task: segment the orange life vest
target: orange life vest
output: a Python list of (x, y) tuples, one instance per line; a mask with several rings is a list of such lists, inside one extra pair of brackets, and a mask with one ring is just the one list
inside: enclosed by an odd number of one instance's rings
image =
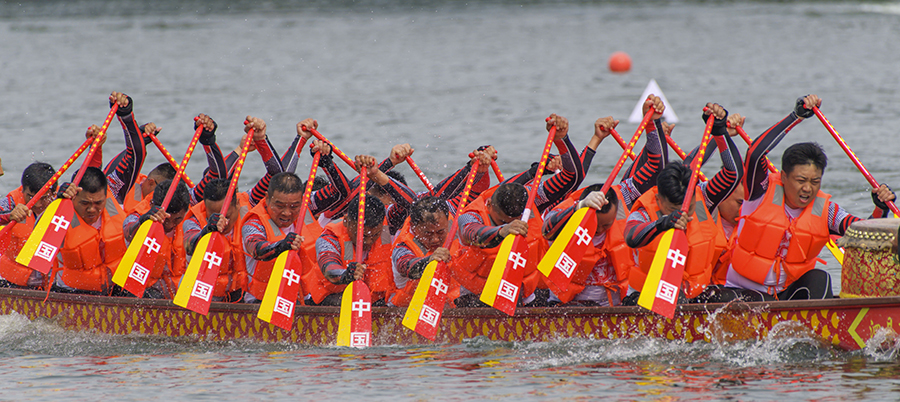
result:
[[(410, 222), (408, 217), (394, 242), (395, 245), (404, 244), (413, 252), (416, 258), (420, 258), (430, 254), (421, 243), (416, 240), (410, 229)], [(414, 294), (419, 282), (419, 279), (408, 279), (404, 287), (398, 288), (390, 302), (395, 306), (402, 307), (408, 306)], [(451, 302), (459, 296), (459, 284), (451, 278), (451, 281), (447, 295), (447, 300)], [(450, 251), (451, 255), (458, 251), (459, 247), (458, 239), (451, 243)], [(455, 236), (455, 233), (448, 233), (448, 236)]]
[[(151, 287), (159, 280), (163, 280), (164, 289), (168, 289), (165, 296), (172, 298), (177, 290), (181, 277), (185, 272), (187, 263), (186, 252), (184, 244), (183, 226), (180, 224), (176, 226), (173, 239), (166, 238), (160, 242), (160, 246), (159, 255), (163, 258), (158, 258), (148, 277), (147, 283), (147, 287)], [(150, 211), (152, 207), (152, 197), (147, 197), (135, 206), (134, 213), (142, 215)]]
[[(627, 246), (624, 235), (625, 227), (629, 213), (619, 185), (612, 186), (618, 199), (616, 218), (606, 234), (606, 238), (599, 248), (595, 247), (589, 247), (573, 274), (570, 284), (566, 291), (561, 291), (550, 280), (545, 281), (563, 304), (569, 302), (587, 286), (603, 286), (607, 288), (608, 294), (611, 298), (612, 292), (618, 291), (619, 302), (627, 292), (628, 284), (628, 275), (631, 269), (635, 267), (633, 250)], [(614, 269), (616, 277), (611, 281), (600, 281), (590, 275), (594, 268), (602, 259), (607, 259)], [(558, 205), (555, 209), (562, 210), (578, 204), (585, 189), (581, 189), (573, 193)]]
[[(736, 242), (737, 234), (737, 228), (735, 227), (730, 236), (727, 237), (723, 252), (719, 257), (717, 261), (711, 277), (711, 284), (718, 285), (725, 285), (727, 280), (727, 272), (732, 260), (734, 246)], [(718, 215), (718, 209), (712, 213)], [(724, 229), (722, 234), (725, 234)]]
[(153, 194), (142, 194), (142, 189), (141, 185), (147, 178), (147, 176), (140, 173), (136, 182), (127, 193), (123, 201), (124, 201), (122, 206), (124, 211), (126, 212), (126, 216), (134, 212), (137, 205), (147, 198), (151, 198)]
[[(249, 194), (242, 192), (236, 194), (239, 207), (239, 217), (232, 232), (231, 238), (227, 238), (226, 246), (222, 260), (230, 263), (221, 265), (214, 290), (213, 297), (225, 297), (228, 293), (240, 289), (245, 289), (247, 285), (246, 261), (244, 256), (243, 241), (239, 225), (242, 219), (250, 209)], [(207, 223), (207, 211), (205, 203), (201, 201), (192, 207), (185, 216), (184, 221), (195, 217), (201, 227), (205, 227)]]
[[(784, 269), (786, 276), (785, 286), (789, 285), (805, 273), (814, 268), (819, 253), (829, 240), (828, 215), (830, 204), (830, 196), (820, 190), (813, 201), (804, 208), (798, 217), (791, 222), (785, 210), (784, 189), (779, 174), (771, 173), (769, 177), (768, 188), (763, 200), (757, 209), (745, 218), (733, 251), (732, 266), (738, 274), (763, 285), (769, 272), (774, 268), (777, 276)], [(778, 254), (780, 244), (787, 233), (791, 234), (787, 251), (784, 256)]]
[[(388, 226), (384, 224), (382, 233), (380, 237), (368, 252), (364, 262), (367, 266), (363, 280), (369, 288), (371, 293), (371, 300), (375, 301), (380, 299), (389, 300), (397, 289), (394, 285), (391, 263), (391, 253), (392, 249), (391, 238)], [(315, 303), (321, 303), (326, 296), (343, 291), (346, 285), (336, 285), (327, 280), (318, 265), (317, 268), (308, 272), (311, 285), (309, 291)], [(342, 265), (346, 266), (347, 261), (355, 260), (355, 249), (342, 220), (327, 224), (322, 235), (330, 231), (338, 238), (340, 248), (338, 252), (342, 257)]]
[[(688, 223), (686, 233), (689, 246), (689, 250), (683, 275), (683, 285), (682, 289), (688, 298), (693, 298), (699, 296), (710, 282), (713, 265), (722, 253), (727, 242), (717, 214), (713, 215), (707, 210), (702, 192), (698, 186), (694, 194), (695, 210), (692, 221)], [(638, 263), (631, 271), (629, 277), (630, 286), (634, 289), (641, 291), (650, 268), (662, 235), (658, 235), (649, 245), (637, 249)], [(653, 187), (639, 198), (632, 207), (633, 212), (642, 206), (653, 220), (658, 219), (663, 216), (656, 201), (658, 192), (657, 187)]]
[(126, 216), (113, 195), (107, 189), (107, 197), (105, 207), (101, 213), (101, 227), (98, 231), (92, 225), (82, 222), (76, 211), (66, 235), (64, 242), (59, 251), (62, 269), (59, 275), (66, 285), (76, 289), (88, 291), (106, 291), (110, 280), (110, 274), (114, 273), (127, 248), (125, 242), (123, 234), (123, 223)]
[[(0, 252), (2, 252), (2, 256), (0, 256), (0, 277), (18, 286), (28, 286), (28, 280), (34, 271), (29, 267), (16, 263), (15, 259), (21, 250), (28, 237), (34, 229), (36, 221), (32, 212), (26, 217), (25, 221), (19, 222), (12, 228), (9, 236), (0, 243)], [(8, 194), (15, 204), (27, 204), (21, 186)]]
[[(461, 244), (459, 251), (453, 256), (453, 262), (450, 266), (453, 278), (463, 287), (470, 292), (477, 294), (482, 292), (500, 246), (489, 248), (480, 248)], [(524, 268), (524, 287), (522, 295), (530, 296), (538, 286), (546, 289), (547, 285), (543, 280), (543, 276), (537, 269), (537, 264), (548, 249), (548, 244), (541, 234), (543, 222), (534, 205), (530, 205), (532, 215), (528, 222), (528, 234), (527, 238), (528, 248), (527, 264)], [(460, 216), (470, 212), (478, 213), (486, 225), (493, 225), (487, 209), (486, 202), (500, 185), (487, 189), (486, 191), (460, 211)]]

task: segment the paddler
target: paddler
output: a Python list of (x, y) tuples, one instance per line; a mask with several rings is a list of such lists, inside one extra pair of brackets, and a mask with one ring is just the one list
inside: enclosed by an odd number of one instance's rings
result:
[(697, 184), (688, 212), (683, 214), (681, 210), (692, 170), (684, 163), (670, 163), (659, 174), (656, 186), (641, 196), (635, 203), (626, 223), (625, 236), (627, 245), (635, 250), (636, 265), (630, 270), (628, 294), (621, 304), (630, 305), (636, 304), (651, 266), (659, 241), (658, 236), (672, 228), (686, 230), (687, 238), (690, 245), (677, 303), (712, 301), (714, 295), (704, 294), (709, 286), (713, 265), (725, 248), (726, 242), (717, 215), (711, 214), (734, 190), (740, 183), (743, 172), (740, 154), (726, 130), (727, 111), (718, 104), (708, 103), (702, 116), (705, 122), (711, 112), (715, 117), (712, 132), (723, 162), (723, 168), (709, 181)]
[[(528, 194), (524, 184), (532, 181), (540, 164), (534, 163), (531, 169), (508, 179), (504, 182), (483, 192), (463, 209), (459, 217), (459, 235), (461, 247), (451, 266), (452, 277), (461, 284), (461, 296), (454, 301), (457, 307), (486, 307), (479, 299), (503, 239), (508, 235), (518, 235), (525, 236), (529, 245), (529, 253), (525, 269), (523, 290), (519, 293), (524, 297), (519, 301), (524, 305), (544, 305), (548, 303), (549, 291), (543, 291), (539, 298), (535, 293), (541, 281), (541, 274), (537, 270), (537, 263), (546, 250), (546, 243), (541, 234), (542, 221), (540, 217), (542, 213), (560, 202), (581, 183), (584, 177), (584, 170), (577, 153), (568, 136), (568, 120), (553, 113), (546, 124), (547, 131), (556, 126), (554, 143), (560, 154), (561, 172), (541, 183), (535, 183), (539, 188), (533, 205), (527, 205)], [(527, 206), (535, 211), (528, 223), (520, 219)]]
[[(572, 216), (579, 208), (588, 207), (594, 209), (597, 216), (597, 227), (591, 240), (591, 246), (575, 270), (581, 275), (573, 274), (573, 280), (565, 292), (555, 288), (551, 281), (547, 281), (552, 292), (550, 302), (586, 306), (619, 306), (627, 291), (629, 270), (634, 266), (633, 250), (625, 244), (624, 233), (625, 224), (633, 203), (644, 193), (656, 185), (657, 176), (665, 163), (664, 144), (660, 134), (664, 130), (661, 119), (666, 107), (659, 97), (651, 96), (644, 102), (642, 114), (654, 107), (653, 124), (647, 128), (646, 144), (638, 160), (628, 171), (632, 176), (624, 176), (619, 185), (612, 185), (605, 195), (601, 191), (603, 183), (595, 184), (574, 192), (545, 216), (543, 235), (550, 242), (554, 241)], [(597, 148), (619, 122), (611, 117), (598, 118), (594, 125), (594, 134), (582, 153), (583, 169), (587, 172)]]
[[(830, 274), (815, 267), (819, 253), (829, 239), (830, 234), (842, 235), (852, 223), (861, 220), (830, 200), (830, 196), (820, 190), (827, 157), (819, 144), (808, 142), (791, 145), (783, 152), (781, 172), (768, 174), (764, 158), (784, 137), (791, 129), (803, 120), (814, 115), (813, 107), (820, 107), (822, 102), (817, 95), (808, 95), (798, 99), (792, 112), (757, 138), (748, 150), (745, 199), (741, 207), (741, 214), (744, 218), (740, 223), (726, 282), (728, 287), (741, 289), (741, 298), (745, 300), (770, 300), (825, 299), (833, 297)], [(891, 216), (886, 202), (895, 200), (896, 196), (887, 185), (883, 184), (871, 192), (875, 208), (872, 218)]]

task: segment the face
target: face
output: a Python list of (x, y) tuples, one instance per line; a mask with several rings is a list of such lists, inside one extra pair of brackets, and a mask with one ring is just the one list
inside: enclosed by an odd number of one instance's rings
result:
[(597, 212), (597, 227), (596, 231), (594, 235), (597, 236), (606, 232), (607, 232), (615, 221), (617, 212), (617, 206), (613, 206), (605, 213)]
[(442, 246), (447, 236), (448, 228), (448, 221), (447, 216), (440, 212), (430, 214), (430, 218), (423, 223), (410, 228), (416, 240), (423, 244), (428, 251), (432, 251), (437, 248)]
[(739, 185), (726, 200), (725, 200), (718, 206), (720, 216), (726, 221), (736, 225), (738, 216), (740, 215), (740, 209), (744, 199), (744, 185)]
[(785, 200), (788, 206), (792, 208), (804, 208), (808, 206), (818, 192), (821, 186), (822, 170), (811, 164), (794, 166), (790, 173), (781, 172), (781, 178), (784, 185)]
[[(47, 191), (41, 198), (37, 200), (32, 208), (31, 208), (35, 215), (41, 214), (46, 208), (55, 198), (56, 190), (56, 185), (51, 190)], [(29, 189), (23, 187), (23, 195), (26, 203), (31, 201), (35, 194), (35, 192), (33, 192)]]
[(141, 195), (145, 196), (153, 194), (154, 191), (157, 185), (157, 180), (152, 177), (148, 177), (140, 183), (141, 189)]
[(367, 197), (375, 197), (379, 199), (386, 207), (393, 204), (394, 202), (393, 198), (388, 194), (384, 192), (376, 192), (373, 187), (368, 189), (366, 193)]
[(269, 215), (275, 222), (279, 228), (286, 228), (293, 224), (298, 218), (300, 210), (303, 193), (299, 192), (291, 194), (275, 191), (267, 199), (267, 211)]
[(512, 217), (507, 215), (499, 208), (493, 205), (493, 201), (490, 197), (486, 203), (487, 208), (492, 221), (498, 226), (506, 224), (522, 217), (520, 216)]
[(164, 232), (168, 233), (175, 229), (179, 225), (180, 225), (187, 211), (183, 210), (178, 212), (170, 214), (170, 216), (163, 221)]
[[(239, 217), (239, 211), (235, 202), (232, 203), (226, 214), (225, 218), (229, 220), (226, 225), (223, 233), (230, 233), (233, 229), (236, 222)], [(209, 219), (212, 214), (219, 213), (225, 200), (213, 201), (204, 198), (204, 203), (206, 208), (207, 214), (206, 218)]]
[[(363, 250), (370, 250), (380, 237), (383, 230), (383, 224), (380, 224), (374, 228), (364, 227), (363, 240)], [(345, 219), (344, 224), (347, 231), (355, 248), (357, 237), (357, 222)]]
[(94, 224), (100, 216), (105, 205), (106, 199), (106, 190), (102, 190), (94, 193), (89, 193), (85, 191), (80, 191), (73, 199), (74, 208), (81, 220), (88, 224)]
[[(675, 204), (671, 202), (661, 194), (657, 193), (657, 203), (659, 207), (660, 211), (663, 215), (667, 215), (677, 210), (681, 209), (681, 204)], [(695, 209), (695, 204), (692, 196), (692, 200), (689, 205), (688, 216), (693, 216)]]

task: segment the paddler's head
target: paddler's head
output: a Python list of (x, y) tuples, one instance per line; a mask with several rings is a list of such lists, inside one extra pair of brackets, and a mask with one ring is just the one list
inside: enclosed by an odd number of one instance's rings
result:
[[(166, 233), (170, 232), (177, 228), (181, 223), (186, 213), (190, 207), (190, 193), (183, 181), (179, 181), (174, 193), (165, 211), (170, 215), (163, 222), (163, 226)], [(171, 185), (172, 180), (167, 180), (158, 184), (153, 193), (152, 204), (156, 206), (161, 206)]]
[[(598, 236), (607, 232), (614, 222), (615, 222), (618, 210), (618, 198), (613, 187), (606, 191), (605, 197), (608, 202), (596, 211), (597, 221), (597, 227), (594, 236)], [(603, 182), (586, 187), (578, 200), (583, 200), (592, 192), (602, 190)]]
[[(382, 234), (386, 210), (384, 204), (377, 198), (366, 197), (365, 205), (365, 209), (363, 241), (363, 250), (370, 250)], [(356, 245), (359, 209), (359, 198), (358, 196), (349, 202), (347, 211), (344, 217), (343, 222), (351, 241), (354, 246)]]
[[(373, 183), (368, 186), (367, 192), (367, 196), (377, 197), (386, 206), (394, 204), (394, 200), (386, 190), (381, 186)], [(391, 170), (385, 173), (387, 176), (405, 185), (407, 185), (405, 178), (401, 173), (394, 170)]]
[(719, 215), (726, 221), (734, 225), (737, 225), (737, 219), (740, 214), (740, 209), (743, 203), (745, 191), (743, 185), (739, 185), (731, 194), (731, 195), (718, 205)]
[[(230, 181), (225, 179), (215, 179), (207, 183), (204, 192), (204, 205), (206, 209), (206, 219), (216, 213), (220, 213), (224, 203), (230, 183)], [(224, 216), (228, 221), (222, 233), (225, 234), (232, 232), (235, 224), (239, 218), (239, 210), (237, 196), (232, 196), (229, 207)]]
[[(266, 199), (266, 209), (269, 216), (279, 228), (286, 228), (292, 225), (298, 219), (302, 201), (304, 189), (303, 182), (296, 174), (289, 172), (282, 172), (273, 176), (270, 183)], [(296, 228), (298, 232), (300, 228)]]
[[(656, 201), (662, 214), (667, 215), (677, 210), (681, 209), (690, 179), (691, 171), (686, 165), (677, 162), (668, 164), (659, 174), (657, 181), (658, 192)], [(695, 201), (689, 204), (688, 216), (693, 216), (695, 209)]]
[(505, 183), (500, 185), (490, 198), (486, 201), (486, 205), (490, 218), (495, 226), (504, 225), (521, 218), (526, 206), (528, 198), (528, 193), (524, 186), (518, 183)]
[(410, 229), (415, 239), (424, 246), (426, 250), (430, 252), (442, 246), (448, 234), (449, 219), (448, 221), (449, 209), (446, 201), (438, 197), (430, 196), (426, 196), (416, 201), (412, 206), (410, 212)]
[(107, 198), (107, 179), (103, 171), (95, 167), (88, 167), (77, 186), (82, 188), (72, 200), (75, 211), (83, 222), (89, 224), (94, 224), (99, 219), (104, 208)]
[(784, 188), (784, 196), (786, 204), (792, 208), (804, 208), (810, 204), (819, 191), (824, 170), (827, 165), (827, 157), (819, 144), (812, 142), (794, 144), (785, 150), (782, 159), (782, 169), (780, 175)]
[(158, 184), (164, 181), (174, 179), (176, 171), (169, 163), (164, 163), (155, 167), (140, 184), (142, 197), (152, 194)]
[[(29, 202), (34, 196), (47, 182), (55, 173), (52, 166), (43, 162), (34, 162), (27, 167), (23, 172), (21, 180), (22, 190), (25, 202)], [(56, 197), (56, 191), (57, 185), (55, 184), (37, 201), (31, 209), (35, 215), (41, 214), (46, 208)]]

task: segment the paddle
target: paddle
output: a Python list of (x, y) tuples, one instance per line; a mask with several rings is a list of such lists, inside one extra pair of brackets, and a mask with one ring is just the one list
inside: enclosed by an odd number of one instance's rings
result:
[[(339, 321), (339, 328), (337, 338), (337, 346), (362, 347), (370, 347), (371, 337), (371, 292), (363, 280), (356, 280), (347, 285), (343, 293)], [(358, 264), (362, 264), (365, 222), (365, 211), (366, 189), (368, 179), (366, 166), (360, 166), (360, 176), (359, 207), (357, 219), (357, 231), (355, 252), (354, 256)]]
[[(164, 256), (159, 253), (162, 247), (161, 242), (167, 241), (165, 230), (162, 223), (151, 220), (147, 220), (140, 225), (133, 239), (128, 247), (113, 276), (113, 282), (138, 297), (142, 297), (152, 272), (157, 264), (158, 258), (168, 258), (168, 255)], [(172, 181), (160, 207), (161, 212), (166, 210), (171, 200), (203, 130), (204, 126), (202, 124), (198, 126)]]
[[(203, 315), (207, 315), (214, 290), (222, 263), (231, 263), (223, 260), (222, 256), (226, 255), (226, 240), (224, 235), (217, 230), (206, 234), (199, 240), (187, 269), (183, 276), (173, 301), (174, 304)], [(241, 153), (235, 163), (232, 177), (220, 213), (220, 219), (225, 219), (237, 187), (238, 179), (245, 161), (253, 135), (253, 128), (241, 146)], [(235, 223), (233, 236), (240, 236), (240, 227)], [(232, 253), (232, 258), (245, 258), (241, 255)]]
[[(165, 158), (176, 170), (180, 168), (178, 163), (161, 142), (153, 133), (145, 134), (156, 146), (164, 156)], [(188, 176), (185, 173), (182, 178), (187, 186), (193, 188), (194, 184)]]
[(407, 157), (406, 160), (409, 165), (412, 169), (417, 175), (430, 192), (433, 192), (434, 188), (430, 181), (427, 178), (411, 157)]
[[(427, 264), (421, 277), (402, 321), (404, 326), (433, 341), (435, 340), (438, 325), (445, 305), (450, 282), (450, 273), (445, 262), (433, 260)], [(480, 163), (475, 160), (467, 177), (461, 200), (456, 211), (460, 211), (467, 203), (469, 194)], [(443, 245), (443, 247), (449, 249), (456, 236), (458, 222), (453, 215), (449, 215), (451, 226)]]
[[(638, 300), (638, 305), (671, 319), (673, 318), (682, 281), (683, 273), (688, 254), (690, 250), (685, 230), (677, 230), (673, 228), (666, 231), (661, 237), (648, 274)], [(703, 138), (692, 168), (692, 172), (681, 209), (682, 213), (687, 214), (694, 195), (707, 144), (710, 140), (712, 127), (716, 116), (710, 112)]]
[(496, 161), (496, 160), (491, 159), (491, 167), (498, 181), (502, 183), (505, 180), (503, 175), (499, 168), (499, 167)]
[[(25, 205), (27, 209), (31, 209), (57, 181), (65, 172), (91, 144), (94, 139), (92, 138), (88, 138), (84, 142), (62, 166), (32, 197)], [(5, 238), (5, 237), (18, 222), (13, 220), (0, 229), (0, 241)]]
[[(814, 106), (812, 110), (832, 136), (863, 175), (873, 189), (878, 189), (880, 185), (863, 165), (856, 155), (849, 147), (844, 140), (818, 108)], [(886, 203), (895, 216), (900, 216), (900, 211), (893, 201), (887, 201)]]
[[(683, 150), (670, 136), (663, 133), (669, 146), (674, 150), (679, 157), (683, 160), (687, 159), (687, 154)], [(707, 179), (702, 172), (698, 172), (700, 181), (707, 181)], [(703, 149), (704, 154), (706, 149)]]
[[(736, 126), (738, 127), (733, 127), (738, 133), (740, 137), (744, 140), (747, 145), (752, 145), (752, 141), (745, 131), (741, 126)], [(778, 170), (775, 167), (767, 157), (764, 157), (764, 159), (767, 164), (768, 170), (773, 173), (777, 173)], [(728, 123), (728, 127), (732, 127), (730, 123)]]
[[(524, 236), (516, 235), (509, 235), (503, 240), (480, 297), (481, 301), (511, 316), (514, 315), (521, 285), (524, 277), (524, 270), (527, 263), (528, 244)], [(550, 149), (557, 131), (556, 126), (551, 126), (533, 182), (522, 218), (526, 223), (530, 217), (532, 205), (541, 182), (542, 175), (549, 158)]]
[(354, 162), (342, 151), (335, 146), (331, 141), (326, 138), (315, 129), (307, 126), (302, 126), (301, 129), (307, 131), (311, 133), (318, 139), (326, 143), (331, 147), (333, 152), (339, 156), (342, 160), (355, 170), (356, 170), (356, 166)]
[[(588, 248), (593, 246), (592, 241), (597, 228), (597, 215), (591, 207), (584, 207), (577, 210), (568, 221), (556, 239), (538, 264), (538, 270), (563, 292), (567, 290), (574, 276), (580, 278), (585, 277), (593, 267), (584, 266), (579, 272), (575, 272)], [(650, 108), (645, 115), (630, 141), (625, 147), (616, 164), (600, 190), (601, 194), (606, 194), (613, 184), (619, 172), (630, 155), (633, 155), (632, 151), (646, 126), (655, 112), (655, 108)], [(610, 132), (616, 132), (611, 127)]]
[[(44, 274), (48, 274), (59, 248), (62, 244), (75, 213), (72, 200), (65, 198), (59, 198), (50, 203), (41, 216), (22, 248), (16, 259), (17, 263), (27, 266)], [(118, 103), (113, 103), (107, 116), (97, 135), (93, 138), (88, 153), (71, 185), (77, 185), (83, 176), (94, 154), (99, 148), (109, 126), (118, 109)], [(48, 230), (51, 225), (54, 227), (52, 231)]]
[[(258, 318), (277, 326), (287, 331), (291, 331), (293, 324), (293, 311), (301, 289), (301, 277), (303, 270), (302, 264), (298, 252), (288, 250), (281, 253), (277, 259), (269, 278), (261, 304), (257, 314)], [(302, 225), (306, 216), (319, 161), (321, 157), (320, 151), (314, 154), (312, 165), (301, 201), (301, 206), (296, 223)], [(302, 230), (298, 227), (295, 227), (298, 233)]]

